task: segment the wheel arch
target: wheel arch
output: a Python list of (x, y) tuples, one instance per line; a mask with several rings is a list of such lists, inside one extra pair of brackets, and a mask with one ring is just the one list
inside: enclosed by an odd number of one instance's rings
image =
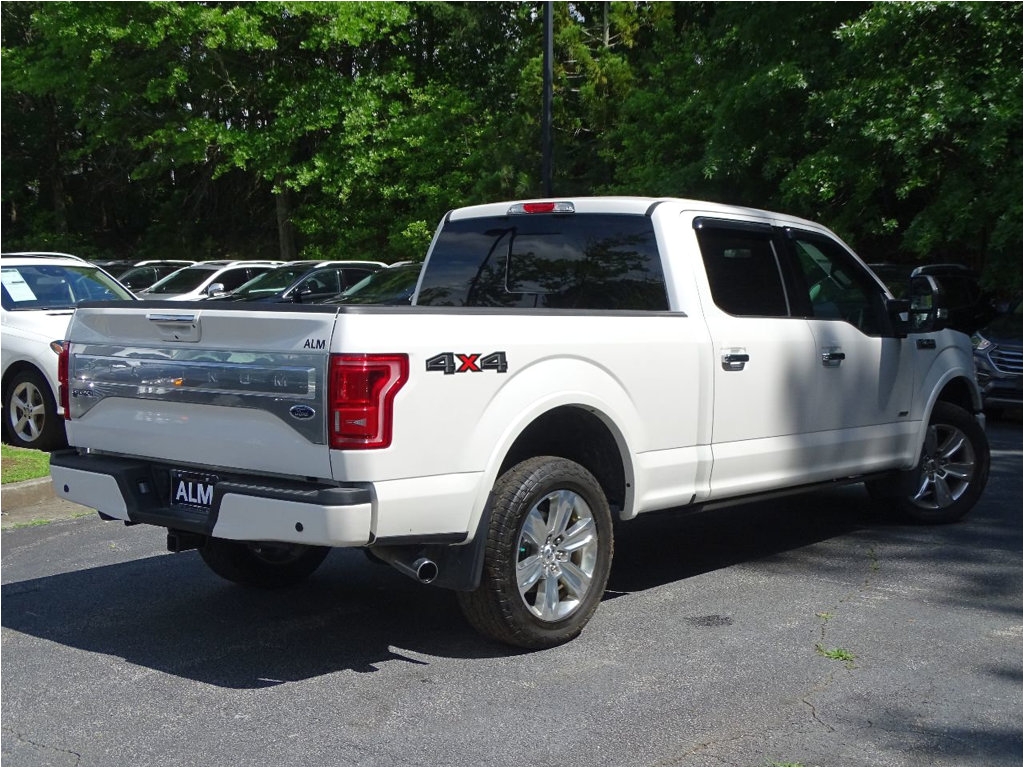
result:
[(938, 393), (934, 402), (930, 404), (929, 413), (934, 407), (935, 403), (941, 401), (951, 403), (959, 406), (968, 412), (974, 414), (981, 410), (980, 396), (976, 396), (976, 387), (964, 376), (958, 376), (946, 382)]
[(480, 493), (469, 528), (470, 540), (460, 545), (435, 545), (404, 547), (392, 551), (392, 559), (410, 562), (423, 555), (437, 563), (440, 572), (435, 585), (468, 592), (479, 587), (493, 501), (492, 488), (500, 476), (521, 462), (537, 456), (555, 456), (579, 463), (593, 475), (606, 496), (613, 516), (627, 517), (634, 504), (635, 494), (633, 468), (628, 459), (628, 443), (611, 418), (593, 405), (572, 402), (553, 405), (534, 414), (518, 428), (510, 430), (495, 451), (480, 484)]
[(632, 469), (624, 458), (629, 454), (623, 450), (625, 442), (620, 432), (606, 416), (593, 408), (576, 405), (563, 405), (551, 409), (538, 416), (523, 429), (509, 448), (498, 467), (496, 478), (522, 461), (537, 456), (556, 456), (576, 462), (589, 471), (600, 484), (614, 515), (632, 507), (633, 492)]
[(3, 372), (0, 387), (5, 398), (11, 383), (16, 376), (24, 372), (31, 372), (36, 374), (48, 385), (59, 415), (63, 414), (60, 402), (58, 387), (59, 383), (51, 380), (45, 368), (32, 360), (23, 358), (11, 362)]
[(5, 393), (13, 378), (23, 371), (31, 371), (40, 375), (44, 380), (49, 381), (44, 371), (38, 366), (28, 360), (20, 359), (13, 362), (3, 371), (2, 378), (2, 388)]
[(952, 370), (933, 387), (920, 423), (911, 466), (916, 466), (920, 460), (924, 445), (925, 436), (937, 403), (944, 402), (960, 407), (978, 421), (984, 429), (985, 424), (980, 394), (975, 382), (962, 371)]

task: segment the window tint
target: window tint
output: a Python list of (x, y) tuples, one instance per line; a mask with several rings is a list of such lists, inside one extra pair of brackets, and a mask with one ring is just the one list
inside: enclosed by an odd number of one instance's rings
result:
[(216, 276), (212, 282), (215, 283), (223, 283), (225, 291), (230, 291), (239, 287), (252, 278), (259, 275), (260, 271), (247, 268), (241, 268), (239, 269), (227, 270)]
[(767, 227), (733, 229), (725, 225), (709, 225), (698, 222), (697, 235), (710, 286), (712, 297), (718, 307), (732, 315), (783, 317), (789, 316), (787, 300), (776, 254), (773, 247), (771, 230)]
[(317, 295), (332, 295), (340, 293), (342, 289), (339, 280), (339, 269), (323, 269), (316, 271), (300, 282), (294, 292), (299, 294), (307, 292)]
[(368, 268), (357, 268), (347, 267), (341, 270), (341, 288), (344, 290), (355, 285), (368, 276), (375, 273), (376, 270)]
[(847, 321), (869, 335), (879, 335), (885, 330), (884, 307), (880, 290), (872, 279), (837, 242), (822, 236), (790, 230), (789, 234), (810, 306), (809, 315), (816, 318)]
[(663, 273), (651, 221), (644, 216), (571, 214), (567, 215), (527, 215), (446, 222), (425, 270), (417, 302), (421, 305), (550, 308), (565, 309), (666, 310), (668, 306)]

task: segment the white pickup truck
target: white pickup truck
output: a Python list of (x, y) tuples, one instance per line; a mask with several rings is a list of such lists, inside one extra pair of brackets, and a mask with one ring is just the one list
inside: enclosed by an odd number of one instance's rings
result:
[(332, 547), (359, 547), (420, 581), (454, 589), (469, 623), (491, 638), (532, 649), (563, 643), (580, 633), (602, 598), (612, 559), (614, 522), (669, 509), (681, 514), (834, 483), (867, 482), (873, 500), (922, 522), (952, 522), (972, 508), (988, 480), (989, 453), (968, 337), (941, 327), (941, 299), (932, 283), (921, 284), (913, 300), (898, 300), (830, 230), (808, 221), (762, 211), (680, 199), (582, 198), (489, 204), (450, 211), (436, 230), (410, 306), (180, 304), (141, 302), (85, 305), (76, 310), (61, 361), (61, 392), (71, 450), (52, 456), (52, 477), (58, 495), (98, 510), (103, 518), (166, 527), (171, 551), (197, 550), (214, 572), (237, 583), (267, 587), (295, 584), (310, 575)]

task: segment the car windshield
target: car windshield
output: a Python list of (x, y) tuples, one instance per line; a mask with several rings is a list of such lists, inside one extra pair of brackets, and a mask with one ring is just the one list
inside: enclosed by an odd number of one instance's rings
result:
[(421, 265), (412, 263), (411, 265), (385, 269), (370, 275), (343, 292), (340, 296), (325, 303), (365, 304), (391, 304), (408, 303), (415, 288)]
[(146, 291), (150, 294), (175, 294), (188, 293), (197, 289), (216, 272), (217, 268), (197, 266), (193, 266), (180, 269), (157, 282)]
[(91, 265), (74, 265), (33, 264), (16, 266), (2, 266), (2, 305), (5, 310), (35, 310), (72, 309), (81, 301), (132, 300), (133, 296), (103, 271)]
[(274, 269), (264, 273), (249, 281), (232, 293), (233, 297), (245, 299), (269, 295), (283, 291), (303, 275), (311, 270), (314, 266), (288, 266)]

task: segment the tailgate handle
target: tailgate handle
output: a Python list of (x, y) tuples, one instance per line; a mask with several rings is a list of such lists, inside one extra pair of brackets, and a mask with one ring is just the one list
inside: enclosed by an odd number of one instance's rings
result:
[(167, 341), (186, 342), (199, 342), (202, 334), (199, 317), (199, 313), (165, 313), (157, 312), (147, 314), (147, 319), (156, 325), (162, 339)]
[(197, 316), (193, 314), (152, 313), (147, 315), (147, 319), (152, 322), (161, 323), (177, 323), (190, 324), (196, 321)]

